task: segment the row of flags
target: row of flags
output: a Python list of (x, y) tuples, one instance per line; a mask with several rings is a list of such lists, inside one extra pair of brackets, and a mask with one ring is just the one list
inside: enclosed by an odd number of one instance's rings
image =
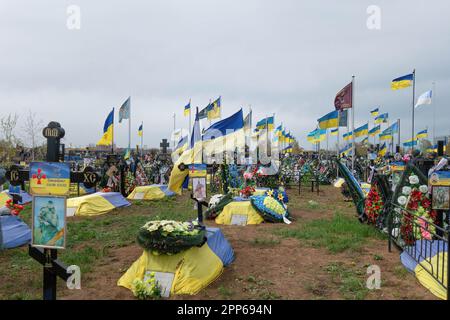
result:
[[(220, 97), (215, 100), (214, 101), (209, 103), (205, 108), (200, 111), (198, 115), (200, 120), (201, 119), (205, 119), (212, 120), (217, 119), (221, 117), (221, 97)], [(191, 101), (189, 101), (189, 102), (184, 108), (184, 116), (190, 116), (191, 112)]]

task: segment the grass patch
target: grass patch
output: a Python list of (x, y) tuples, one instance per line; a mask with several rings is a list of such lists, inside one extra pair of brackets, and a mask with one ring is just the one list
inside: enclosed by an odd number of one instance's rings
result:
[(220, 286), (218, 289), (219, 294), (224, 298), (231, 298), (233, 294), (233, 293), (230, 289), (223, 286)]
[(287, 238), (295, 238), (302, 240), (315, 247), (326, 247), (331, 253), (338, 253), (348, 250), (352, 250), (356, 251), (360, 250), (368, 239), (383, 239), (386, 237), (370, 226), (361, 223), (353, 217), (349, 217), (338, 212), (333, 215), (332, 220), (326, 219), (321, 219), (310, 221), (296, 228), (277, 229), (274, 234)]
[(253, 246), (266, 247), (272, 247), (280, 244), (280, 240), (273, 237), (271, 238), (255, 238), (250, 241), (250, 242)]
[(359, 270), (355, 270), (347, 267), (340, 263), (331, 263), (325, 267), (325, 271), (331, 275), (333, 282), (339, 285), (339, 290), (342, 295), (345, 299), (354, 300), (362, 300), (367, 296), (368, 290), (365, 285), (365, 281), (361, 277), (365, 274)]

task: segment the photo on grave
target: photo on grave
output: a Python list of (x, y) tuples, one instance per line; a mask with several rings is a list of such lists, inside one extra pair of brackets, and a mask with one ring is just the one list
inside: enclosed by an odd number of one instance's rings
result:
[(55, 249), (64, 249), (66, 244), (66, 197), (44, 196), (33, 196), (32, 227), (32, 246)]
[(206, 178), (192, 178), (192, 183), (193, 197), (198, 200), (201, 201), (205, 200), (207, 196), (206, 195)]
[(432, 209), (435, 210), (449, 210), (450, 208), (450, 187), (446, 186), (434, 186), (432, 190)]

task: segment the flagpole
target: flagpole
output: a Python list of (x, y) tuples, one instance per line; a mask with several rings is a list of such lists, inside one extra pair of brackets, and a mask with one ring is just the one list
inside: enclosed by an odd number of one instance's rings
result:
[(176, 113), (174, 113), (173, 116), (173, 147), (175, 150), (176, 145), (175, 147), (175, 138), (176, 122)]
[(112, 111), (113, 113), (113, 117), (112, 132), (112, 138), (111, 151), (113, 155), (114, 153), (114, 107)]
[(143, 122), (142, 120), (141, 125), (142, 130), (141, 133), (141, 158), (143, 155)]
[(191, 129), (191, 124), (192, 126), (191, 119), (191, 113), (192, 115), (191, 108), (192, 108), (191, 103), (191, 98), (189, 101), (189, 120), (188, 135), (188, 141), (190, 141)]
[(401, 132), (400, 127), (401, 129), (400, 124), (400, 119), (398, 119), (398, 148), (400, 152), (401, 144), (401, 135), (400, 130)]
[(416, 79), (415, 68), (413, 71), (413, 88), (412, 107), (412, 137), (411, 135), (412, 141), (412, 150), (414, 150), (414, 143), (415, 125), (415, 83)]
[(129, 104), (130, 102), (129, 106), (128, 111), (129, 109), (129, 141), (128, 148), (131, 155), (131, 97), (128, 99), (130, 99)]
[(352, 171), (354, 170), (354, 166), (356, 154), (355, 138), (354, 127), (355, 106), (354, 99), (354, 89), (355, 77), (353, 74), (352, 79), (352, 142), (353, 146), (352, 159)]
[(435, 143), (434, 142), (436, 138), (435, 133), (436, 115), (436, 113), (435, 92), (436, 85), (434, 81), (432, 83), (432, 90), (431, 101), (433, 109), (433, 139), (432, 141), (433, 147)]

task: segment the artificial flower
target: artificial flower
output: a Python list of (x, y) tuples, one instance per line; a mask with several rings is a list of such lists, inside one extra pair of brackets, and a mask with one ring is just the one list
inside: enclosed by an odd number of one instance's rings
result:
[(404, 186), (402, 189), (402, 193), (407, 196), (411, 194), (412, 188), (408, 186)]
[(414, 185), (419, 183), (420, 181), (417, 175), (411, 175), (409, 178), (409, 180), (410, 184)]
[(428, 191), (428, 186), (426, 185), (422, 185), (419, 187), (419, 191), (423, 193), (424, 194), (426, 194)]
[(398, 201), (399, 204), (403, 206), (407, 203), (407, 198), (404, 196), (400, 196), (397, 201)]

